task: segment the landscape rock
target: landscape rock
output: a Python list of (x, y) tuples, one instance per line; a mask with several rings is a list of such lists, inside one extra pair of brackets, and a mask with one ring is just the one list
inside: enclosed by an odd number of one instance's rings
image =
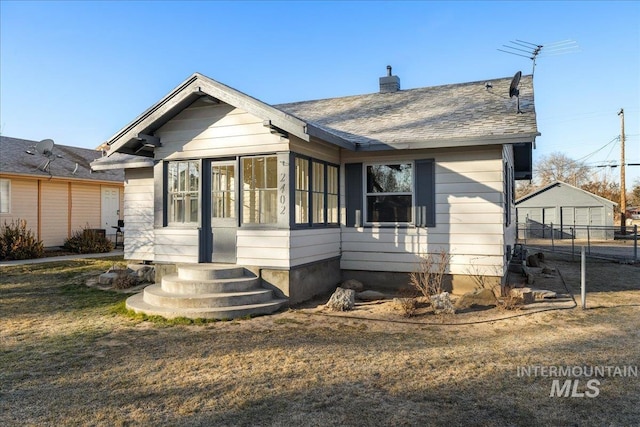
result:
[(432, 295), (430, 298), (431, 303), (435, 314), (455, 314), (455, 309), (451, 301), (450, 296), (448, 292), (443, 292), (440, 294)]
[(348, 311), (353, 309), (355, 302), (355, 291), (351, 289), (344, 289), (339, 286), (332, 295), (326, 305), (326, 308), (332, 311)]
[(522, 299), (524, 304), (530, 304), (534, 302), (534, 298), (533, 294), (532, 289), (528, 287), (523, 287), (525, 288), (514, 288), (510, 290), (510, 295), (514, 297), (517, 297)]
[(533, 298), (537, 300), (546, 299), (553, 299), (557, 297), (557, 296), (556, 292), (551, 291), (547, 290), (537, 289), (531, 289), (532, 295), (533, 293)]
[(364, 291), (356, 293), (356, 298), (361, 301), (373, 301), (382, 300), (386, 299), (386, 295), (380, 292), (371, 290), (366, 290), (368, 291)]
[(536, 252), (536, 257), (537, 257), (540, 263), (544, 263), (545, 259), (544, 253), (540, 252), (538, 252), (537, 254)]
[(476, 306), (483, 306), (485, 307), (496, 306), (498, 302), (492, 290), (488, 289), (479, 289), (472, 292), (467, 293), (463, 295), (456, 301), (455, 308), (458, 310), (463, 309), (467, 309)]
[(155, 281), (155, 270), (152, 266), (144, 265), (139, 268), (136, 268), (133, 273), (139, 282), (154, 283)]
[(364, 286), (363, 283), (355, 279), (349, 279), (341, 283), (340, 287), (344, 289), (350, 289), (355, 291), (356, 292), (360, 292), (364, 290)]
[(113, 285), (114, 281), (117, 280), (120, 275), (121, 274), (115, 271), (117, 270), (111, 270), (108, 272), (104, 273), (99, 276), (98, 281), (99, 285), (109, 286)]

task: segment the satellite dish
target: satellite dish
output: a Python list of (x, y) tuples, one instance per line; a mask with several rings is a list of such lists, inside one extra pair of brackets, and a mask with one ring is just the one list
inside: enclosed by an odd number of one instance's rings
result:
[(522, 113), (519, 106), (519, 91), (518, 86), (522, 75), (522, 71), (518, 71), (514, 76), (510, 84), (509, 91), (509, 96), (511, 99), (514, 95), (517, 99), (517, 113), (520, 114)]
[(509, 97), (511, 98), (514, 96), (519, 96), (519, 92), (518, 87), (521, 77), (522, 73), (521, 71), (518, 71), (514, 76), (511, 82), (509, 90)]
[(36, 144), (35, 148), (37, 152), (43, 155), (48, 157), (53, 155), (54, 140), (50, 139), (44, 139)]

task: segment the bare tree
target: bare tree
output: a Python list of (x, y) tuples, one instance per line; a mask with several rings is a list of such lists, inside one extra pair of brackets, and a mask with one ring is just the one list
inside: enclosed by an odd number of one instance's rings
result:
[(555, 152), (542, 157), (536, 162), (537, 180), (540, 186), (544, 186), (556, 181), (561, 181), (577, 187), (581, 187), (590, 181), (590, 173), (589, 169), (584, 163), (573, 160), (563, 153)]

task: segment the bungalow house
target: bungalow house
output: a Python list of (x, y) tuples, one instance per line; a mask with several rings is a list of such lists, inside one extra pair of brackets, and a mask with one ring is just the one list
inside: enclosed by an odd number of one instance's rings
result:
[(42, 241), (45, 247), (61, 246), (74, 232), (87, 228), (104, 229), (106, 234), (115, 236), (118, 219), (122, 219), (121, 210), (124, 186), (124, 173), (120, 170), (93, 172), (89, 164), (103, 155), (100, 151), (56, 144), (51, 151), (43, 154), (36, 150), (37, 141), (1, 136), (0, 141), (0, 224), (8, 223), (19, 220), (24, 220), (37, 238)]
[[(513, 213), (514, 179), (531, 179), (531, 151), (537, 135), (532, 76), (521, 77), (519, 107), (510, 95), (512, 78), (402, 90), (399, 77), (389, 73), (380, 79), (380, 92), (370, 94), (275, 105), (268, 104), (196, 72), (107, 141), (108, 156), (91, 164), (95, 170), (125, 168), (125, 257), (162, 264), (196, 265), (214, 263), (236, 264), (254, 272), (265, 285), (294, 304), (326, 291), (347, 278), (359, 278), (370, 286), (391, 287), (407, 285), (408, 273), (415, 270), (423, 254), (445, 251), (452, 256), (448, 271), (454, 292), (473, 288), (472, 275), (482, 274), (500, 283), (506, 275), (509, 255), (517, 237)], [(131, 305), (154, 313), (152, 298)]]

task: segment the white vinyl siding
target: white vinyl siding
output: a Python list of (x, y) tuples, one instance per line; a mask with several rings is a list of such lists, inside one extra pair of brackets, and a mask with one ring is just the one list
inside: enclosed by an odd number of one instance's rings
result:
[(124, 209), (124, 253), (126, 259), (153, 261), (154, 257), (154, 181), (152, 168), (142, 168), (138, 169), (125, 169)]
[(319, 229), (293, 230), (255, 230), (239, 229), (237, 233), (237, 264), (242, 265), (254, 265), (268, 267), (287, 268), (340, 256), (340, 228), (321, 228)]
[(218, 105), (197, 101), (156, 131), (156, 135), (162, 142), (162, 146), (155, 149), (155, 159), (172, 160), (174, 159), (237, 156), (256, 154), (270, 152), (287, 151), (289, 147), (286, 139), (271, 133), (269, 128), (264, 126), (261, 118), (251, 115), (245, 111), (223, 103)]

